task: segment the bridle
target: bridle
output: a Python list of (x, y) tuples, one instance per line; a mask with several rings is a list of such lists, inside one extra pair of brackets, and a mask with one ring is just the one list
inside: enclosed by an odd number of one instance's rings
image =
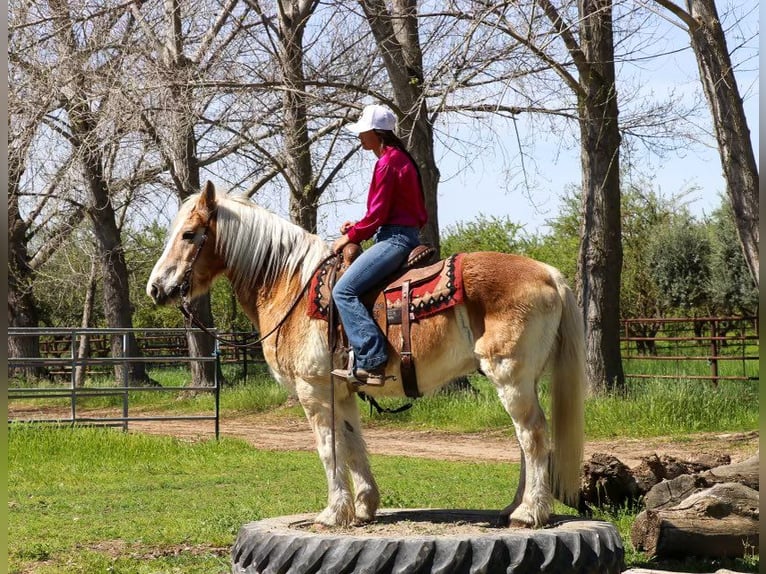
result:
[[(224, 345), (239, 348), (247, 348), (252, 347), (262, 342), (281, 328), (307, 291), (311, 283), (311, 278), (306, 282), (289, 307), (286, 313), (278, 323), (268, 332), (256, 340), (244, 343), (222, 337), (203, 324), (193, 313), (191, 307), (191, 299), (189, 295), (192, 291), (192, 283), (193, 267), (199, 257), (208, 237), (209, 227), (216, 212), (212, 213), (205, 224), (197, 247), (184, 272), (183, 280), (179, 288), (181, 299), (180, 311), (188, 321), (219, 342)], [(343, 256), (334, 252), (321, 260), (311, 277), (321, 266), (334, 257), (338, 258), (338, 265)]]

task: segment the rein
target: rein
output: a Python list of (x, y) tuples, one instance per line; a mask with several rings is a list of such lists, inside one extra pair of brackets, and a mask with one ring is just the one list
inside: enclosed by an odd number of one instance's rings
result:
[[(208, 220), (196, 250), (184, 274), (184, 278), (180, 288), (182, 300), (180, 309), (185, 318), (208, 335), (224, 345), (239, 348), (247, 348), (257, 345), (276, 332), (287, 320), (308, 289), (311, 283), (311, 278), (306, 282), (294, 300), (281, 320), (267, 333), (254, 341), (244, 343), (240, 343), (235, 340), (223, 338), (204, 325), (193, 313), (190, 307), (191, 299), (187, 296), (192, 291), (191, 282), (193, 267), (201, 252), (207, 240), (210, 220)], [(342, 257), (338, 254), (332, 253), (320, 262), (312, 273), (312, 277), (321, 266), (334, 257)]]

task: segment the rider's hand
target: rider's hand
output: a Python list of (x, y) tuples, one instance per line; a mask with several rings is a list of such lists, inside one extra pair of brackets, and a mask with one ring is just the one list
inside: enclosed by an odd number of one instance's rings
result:
[(340, 230), (341, 234), (346, 234), (350, 228), (354, 225), (354, 223), (350, 221), (346, 221), (341, 225)]
[(350, 241), (350, 240), (347, 234), (342, 235), (333, 242), (332, 249), (334, 253), (340, 253), (343, 249)]

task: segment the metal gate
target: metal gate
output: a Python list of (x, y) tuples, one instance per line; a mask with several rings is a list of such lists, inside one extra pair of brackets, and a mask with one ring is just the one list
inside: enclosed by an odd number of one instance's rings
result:
[[(9, 407), (9, 422), (20, 423), (82, 424), (108, 426), (122, 426), (123, 431), (127, 432), (131, 421), (214, 421), (215, 437), (219, 438), (220, 408), (220, 384), (218, 375), (220, 364), (220, 355), (217, 340), (212, 355), (207, 357), (173, 356), (148, 354), (135, 357), (127, 356), (128, 336), (142, 333), (148, 340), (151, 336), (184, 334), (197, 330), (181, 329), (129, 329), (111, 328), (105, 329), (83, 328), (8, 328), (9, 339), (13, 337), (36, 337), (39, 346), (41, 339), (67, 337), (70, 345), (56, 353), (47, 352), (45, 356), (7, 359), (9, 372), (22, 367), (38, 367), (70, 376), (68, 382), (42, 387), (31, 387), (13, 386), (13, 379), (9, 377), (8, 393)], [(136, 416), (130, 414), (129, 396), (132, 391), (177, 393), (193, 391), (210, 392), (214, 397), (214, 413), (210, 415)], [(137, 362), (148, 364), (180, 364), (192, 362), (215, 362), (214, 386), (130, 386), (128, 365)], [(15, 399), (41, 399), (46, 398), (69, 398), (69, 416), (53, 418), (11, 418), (10, 402)], [(121, 416), (109, 417), (84, 416), (78, 412), (78, 398), (96, 396), (121, 396)], [(107, 335), (119, 337), (122, 351), (118, 356), (78, 356), (78, 342), (81, 337), (88, 337), (92, 335)], [(112, 367), (123, 364), (121, 384), (88, 388), (76, 385), (76, 375), (79, 369)]]

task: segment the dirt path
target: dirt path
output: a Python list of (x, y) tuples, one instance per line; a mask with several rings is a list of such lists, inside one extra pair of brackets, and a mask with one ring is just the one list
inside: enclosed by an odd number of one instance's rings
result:
[[(369, 451), (373, 454), (418, 457), (445, 460), (518, 462), (520, 454), (516, 440), (499, 431), (481, 433), (459, 434), (436, 431), (421, 431), (368, 427), (363, 432)], [(642, 457), (668, 455), (690, 461), (703, 454), (728, 454), (734, 462), (747, 458), (758, 450), (759, 435), (757, 431), (745, 433), (708, 433), (691, 435), (681, 440), (673, 440), (663, 437), (647, 439), (616, 439), (589, 441), (585, 447), (586, 460), (595, 452), (612, 454), (629, 467), (639, 465)], [(235, 419), (221, 419), (220, 435), (243, 439), (258, 448), (266, 450), (286, 450), (315, 451), (314, 441), (309, 425), (305, 420), (280, 418), (268, 415), (239, 417)], [(209, 437), (212, 429), (201, 433), (198, 425), (176, 421), (168, 423), (132, 423), (131, 428), (136, 431), (161, 434), (169, 434), (189, 439)]]
[[(438, 431), (421, 431), (368, 427), (363, 430), (369, 451), (373, 454), (405, 456), (445, 460), (518, 462), (519, 450), (516, 441), (501, 431), (461, 434)], [(586, 460), (594, 453), (610, 453), (631, 468), (638, 465), (643, 457), (668, 455), (687, 460), (693, 460), (703, 454), (728, 454), (733, 463), (744, 459), (758, 451), (759, 432), (754, 431), (743, 433), (703, 433), (686, 436), (681, 440), (663, 437), (635, 439), (611, 439), (586, 442), (585, 449)], [(220, 436), (241, 438), (259, 449), (315, 451), (313, 436), (306, 420), (269, 412), (264, 414), (220, 418)], [(129, 423), (130, 431), (174, 436), (188, 440), (203, 440), (213, 436), (214, 427), (211, 421), (149, 421)], [(49, 410), (44, 412), (9, 409), (11, 418), (44, 418), (69, 417), (65, 409), (60, 413)], [(81, 412), (79, 416), (119, 416), (112, 413)]]

